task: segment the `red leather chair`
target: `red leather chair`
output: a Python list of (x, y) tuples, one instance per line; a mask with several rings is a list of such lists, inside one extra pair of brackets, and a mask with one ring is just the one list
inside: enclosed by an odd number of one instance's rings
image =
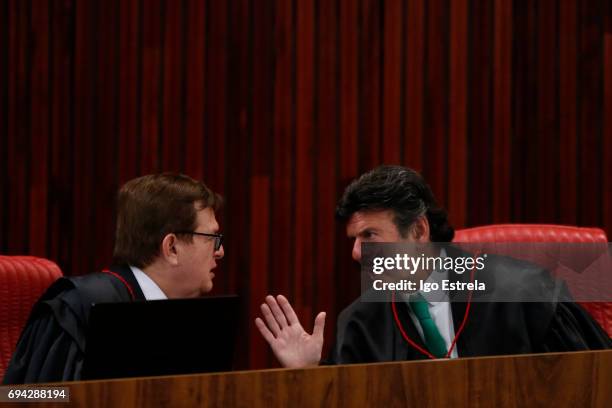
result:
[(22, 330), (34, 304), (47, 288), (58, 278), (62, 276), (60, 268), (52, 261), (31, 256), (0, 256), (0, 381), (4, 374)]
[[(500, 224), (495, 225), (476, 227), (456, 231), (454, 242), (568, 242), (582, 243), (591, 242), (608, 243), (606, 233), (601, 229), (559, 225), (539, 224)], [(612, 303), (594, 302), (579, 302), (598, 322), (607, 333), (612, 337)]]

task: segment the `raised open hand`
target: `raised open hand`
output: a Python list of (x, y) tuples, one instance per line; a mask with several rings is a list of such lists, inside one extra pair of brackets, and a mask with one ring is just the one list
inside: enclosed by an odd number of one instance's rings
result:
[(319, 364), (323, 343), (323, 336), (325, 321), (325, 312), (320, 312), (315, 319), (313, 333), (309, 334), (304, 330), (288, 300), (282, 294), (275, 297), (268, 295), (261, 307), (262, 314), (265, 321), (258, 317), (254, 320), (260, 332), (270, 346), (279, 362), (286, 368), (298, 368)]

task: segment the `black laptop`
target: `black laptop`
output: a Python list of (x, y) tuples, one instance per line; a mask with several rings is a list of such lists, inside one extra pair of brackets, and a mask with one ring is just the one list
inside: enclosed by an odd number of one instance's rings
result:
[(82, 374), (82, 380), (97, 379), (229, 371), (233, 368), (234, 349), (236, 340), (236, 327), (238, 323), (238, 296), (220, 296), (189, 299), (180, 299), (145, 301), (120, 303), (101, 303), (92, 305), (89, 324)]

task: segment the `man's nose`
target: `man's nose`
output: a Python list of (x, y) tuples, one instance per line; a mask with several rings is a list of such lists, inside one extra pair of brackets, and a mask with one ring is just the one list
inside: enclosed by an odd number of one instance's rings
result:
[(358, 237), (354, 242), (352, 252), (352, 257), (355, 261), (360, 262), (361, 256), (361, 241)]
[(222, 244), (219, 249), (220, 250), (215, 251), (214, 254), (215, 259), (220, 259), (224, 257), (224, 248)]

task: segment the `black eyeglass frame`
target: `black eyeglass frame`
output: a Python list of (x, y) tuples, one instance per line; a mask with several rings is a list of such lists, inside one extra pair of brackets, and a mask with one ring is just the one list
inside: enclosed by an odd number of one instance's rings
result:
[(215, 239), (214, 244), (214, 252), (219, 251), (222, 245), (223, 239), (223, 234), (215, 233), (205, 233), (190, 231), (177, 231), (179, 232), (175, 232), (175, 234), (186, 234), (197, 235), (216, 238)]

